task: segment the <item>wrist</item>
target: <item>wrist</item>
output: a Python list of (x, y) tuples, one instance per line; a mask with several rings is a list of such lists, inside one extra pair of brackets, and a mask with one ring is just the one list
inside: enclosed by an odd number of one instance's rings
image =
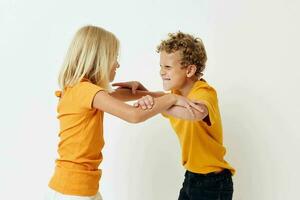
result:
[(177, 98), (175, 94), (167, 94), (168, 98), (170, 98), (172, 102), (172, 105), (176, 104), (177, 100)]

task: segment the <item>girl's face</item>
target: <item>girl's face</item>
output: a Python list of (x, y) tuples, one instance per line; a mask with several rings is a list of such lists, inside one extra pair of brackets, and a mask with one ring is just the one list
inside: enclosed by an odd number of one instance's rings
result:
[(115, 61), (111, 68), (110, 75), (110, 82), (112, 82), (114, 80), (116, 73), (117, 68), (121, 67), (120, 66), (118, 62), (119, 61)]
[(184, 86), (188, 78), (187, 77), (187, 69), (181, 65), (181, 56), (179, 51), (177, 51), (173, 53), (168, 53), (164, 51), (163, 50), (160, 54), (160, 74), (163, 81), (163, 86), (164, 90), (168, 91), (169, 90), (175, 90), (173, 89), (179, 90)]

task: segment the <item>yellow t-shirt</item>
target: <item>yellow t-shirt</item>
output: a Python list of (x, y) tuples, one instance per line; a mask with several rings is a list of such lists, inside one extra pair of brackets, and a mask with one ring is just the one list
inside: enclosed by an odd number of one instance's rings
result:
[[(195, 173), (206, 174), (212, 172), (217, 172), (223, 169), (229, 169), (234, 175), (235, 171), (224, 159), (224, 157), (226, 150), (223, 145), (223, 139), (222, 126), (216, 91), (203, 80), (198, 80), (193, 86), (187, 97), (192, 100), (200, 100), (207, 106), (209, 114), (203, 121), (191, 121), (179, 119), (169, 115), (162, 114), (169, 119), (171, 124), (179, 139), (182, 151), (182, 165), (188, 170)], [(178, 90), (171, 93), (180, 94)]]
[(103, 132), (103, 112), (96, 109), (92, 108), (92, 102), (97, 92), (103, 89), (98, 86), (93, 84), (84, 78), (81, 82), (72, 87), (67, 87), (62, 94), (56, 93), (60, 98), (57, 109), (59, 122), (60, 122), (60, 130), (59, 134), (60, 140), (58, 147), (59, 158), (56, 161), (56, 166), (54, 174), (49, 183), (49, 187), (61, 193), (69, 195), (88, 196), (94, 195), (98, 192), (99, 186), (99, 182), (101, 175), (101, 171), (98, 167), (102, 160), (102, 155), (101, 151), (104, 145)]

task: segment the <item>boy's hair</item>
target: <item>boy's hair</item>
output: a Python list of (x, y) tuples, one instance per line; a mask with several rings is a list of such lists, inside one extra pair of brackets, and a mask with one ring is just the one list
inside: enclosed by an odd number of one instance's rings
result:
[(164, 51), (168, 53), (173, 53), (179, 50), (181, 53), (182, 58), (181, 59), (181, 63), (185, 68), (189, 65), (195, 65), (197, 69), (195, 75), (199, 78), (203, 75), (202, 72), (204, 71), (207, 58), (206, 51), (203, 43), (201, 39), (200, 38), (196, 38), (192, 35), (183, 33), (179, 31), (180, 32), (174, 33), (169, 33), (168, 36), (169, 36), (166, 40), (162, 40), (160, 44), (157, 48), (157, 53)]
[(73, 39), (70, 45), (66, 56), (60, 72), (58, 81), (61, 89), (63, 90), (69, 86), (73, 86), (84, 78), (89, 79), (93, 83), (105, 89), (110, 89), (109, 82), (111, 68), (113, 64), (117, 59), (119, 48), (119, 42), (115, 35), (108, 31), (102, 28), (94, 26), (84, 26), (78, 30)]

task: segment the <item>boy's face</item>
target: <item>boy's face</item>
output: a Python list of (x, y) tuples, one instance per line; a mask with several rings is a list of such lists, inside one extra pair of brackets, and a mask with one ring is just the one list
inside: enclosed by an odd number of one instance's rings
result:
[(188, 78), (187, 77), (187, 71), (186, 67), (182, 66), (181, 63), (181, 55), (179, 51), (177, 51), (173, 53), (168, 53), (164, 51), (163, 50), (160, 54), (160, 68), (161, 66), (160, 73), (161, 77), (163, 81), (163, 87), (165, 91), (176, 89), (176, 90), (180, 90), (185, 84)]

